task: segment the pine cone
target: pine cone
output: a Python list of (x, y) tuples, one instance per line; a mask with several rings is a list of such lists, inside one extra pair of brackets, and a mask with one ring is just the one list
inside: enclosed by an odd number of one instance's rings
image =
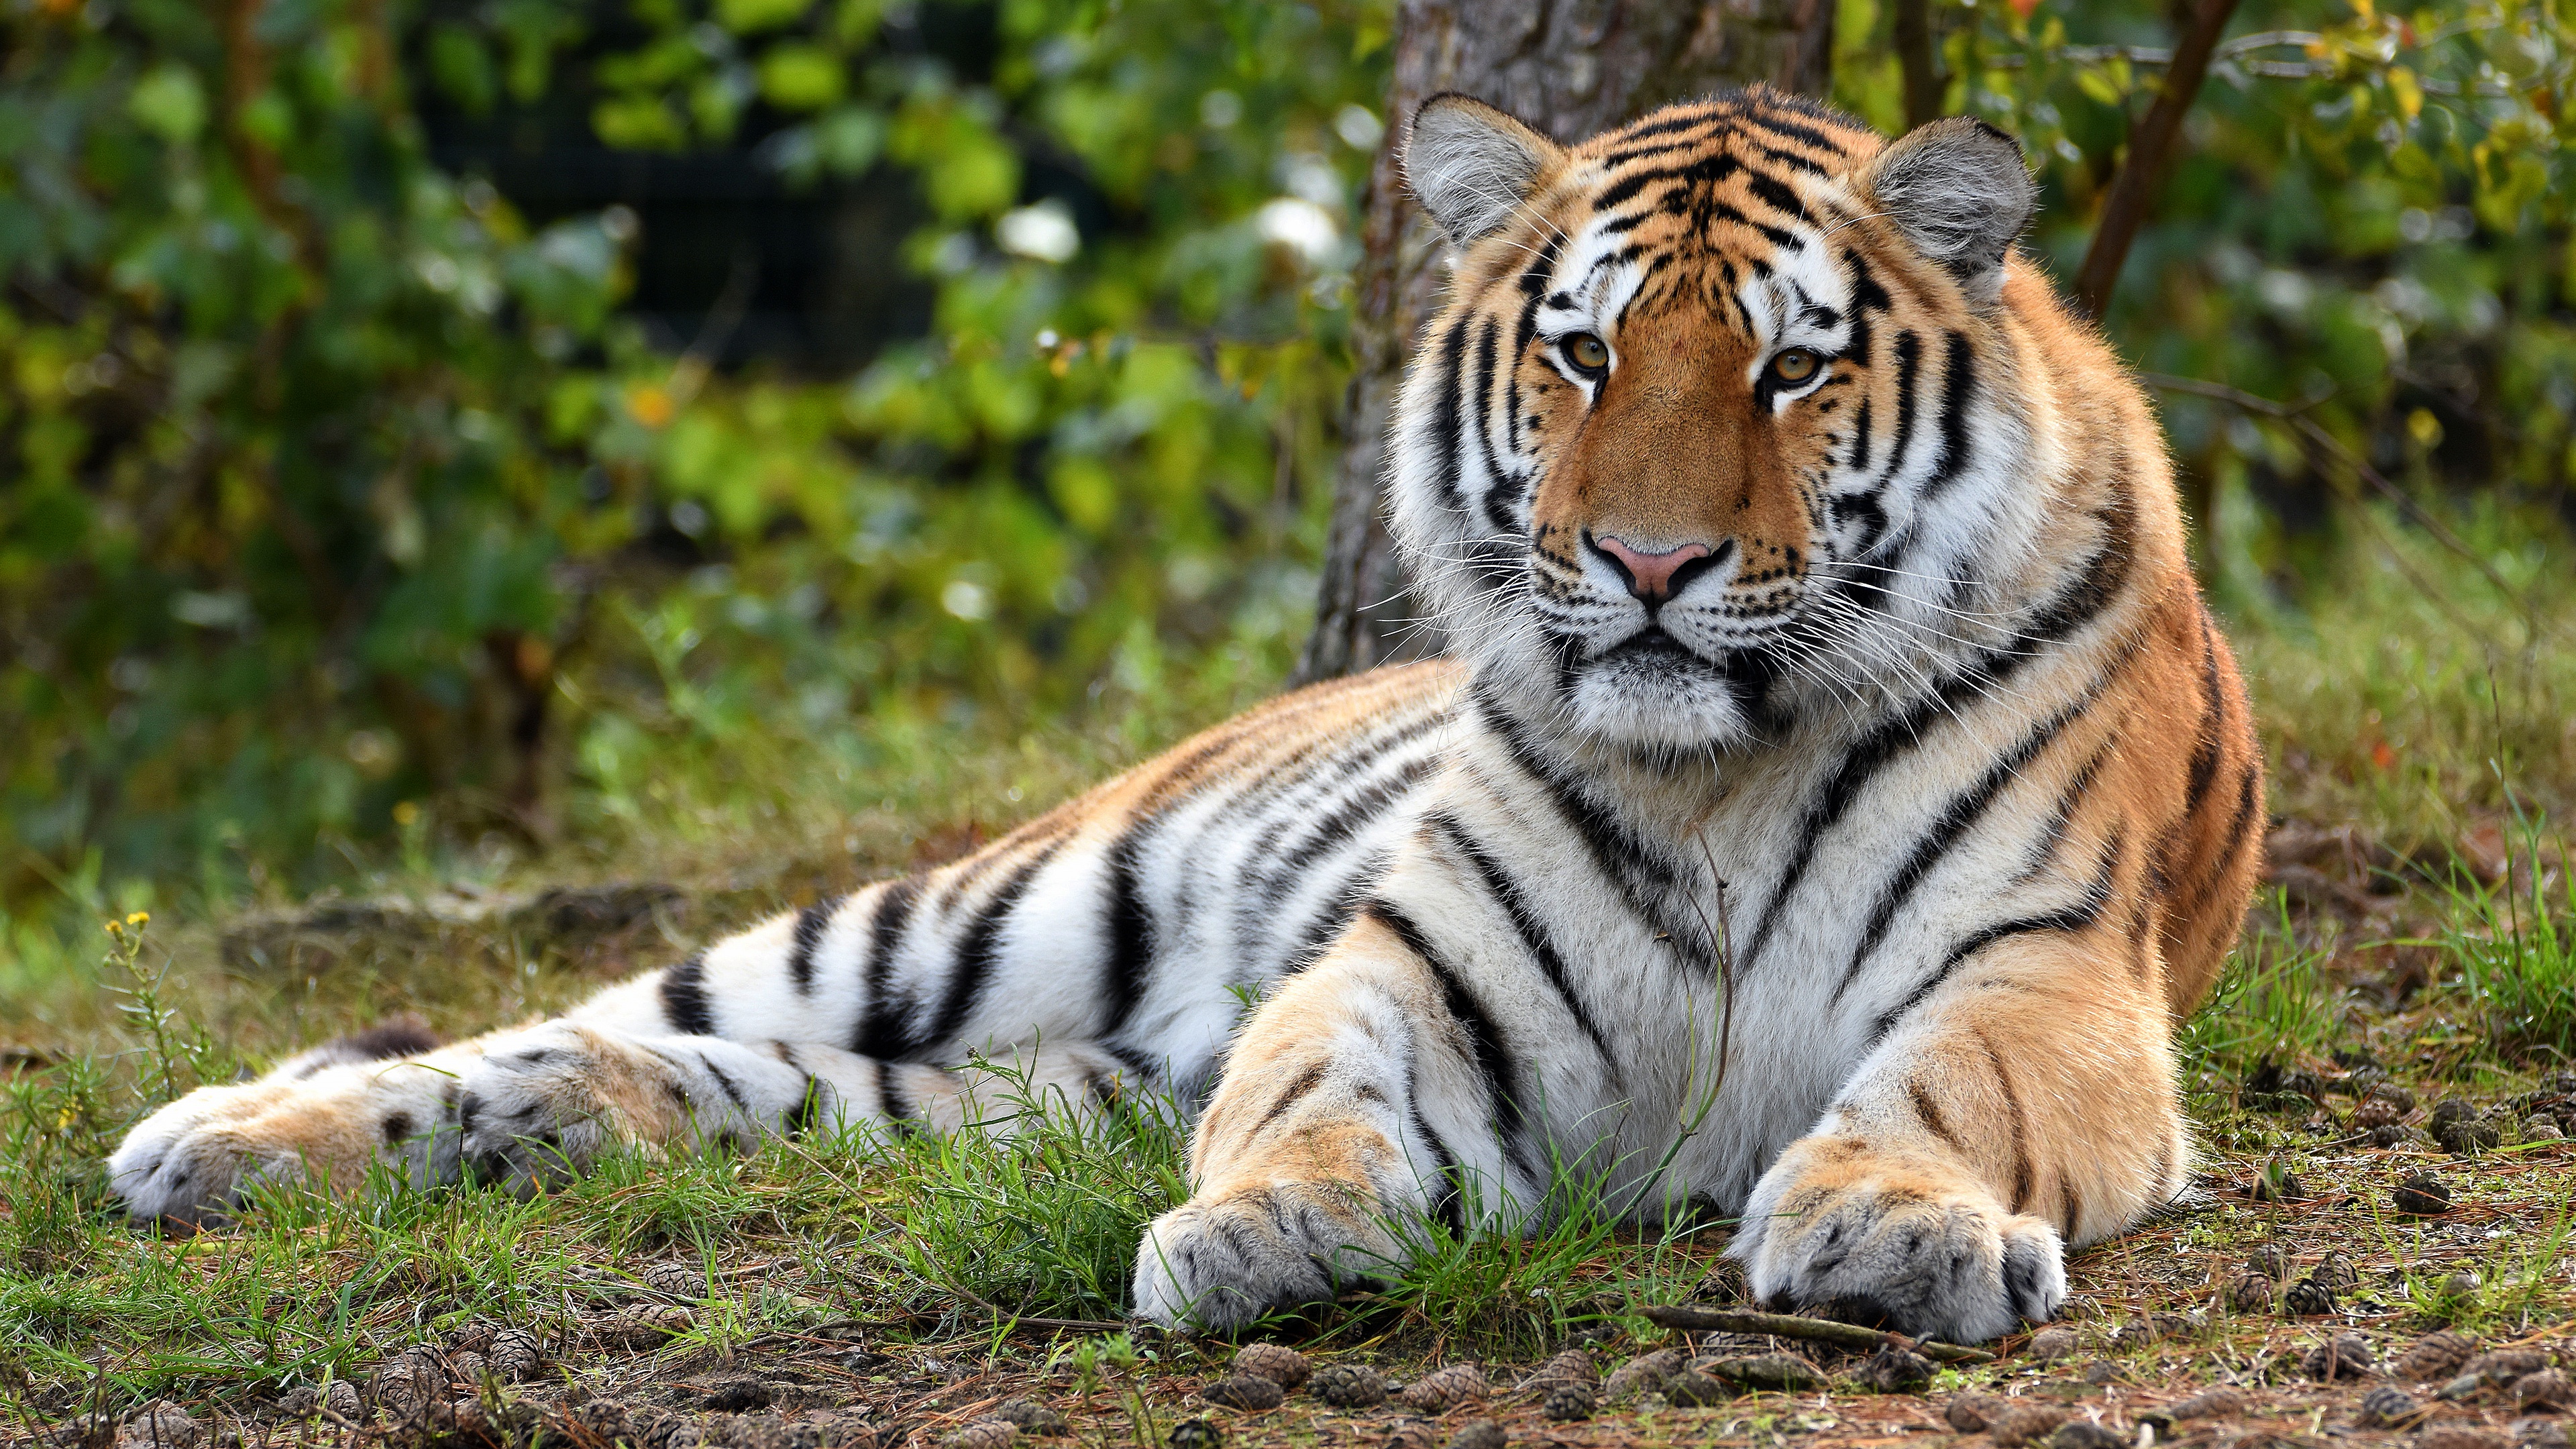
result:
[(984, 1418), (969, 1423), (945, 1436), (941, 1442), (945, 1449), (1009, 1449), (1019, 1436), (1018, 1426), (1003, 1418)]
[(2228, 1416), (2243, 1412), (2249, 1401), (2244, 1391), (2232, 1386), (2216, 1386), (2191, 1395), (2164, 1409), (2162, 1414), (2171, 1422), (2185, 1422), (2195, 1419)]
[(1256, 1343), (1242, 1346), (1233, 1357), (1233, 1369), (1238, 1376), (1247, 1374), (1270, 1380), (1285, 1390), (1293, 1392), (1307, 1382), (1314, 1369), (1309, 1359), (1300, 1352), (1278, 1344)]
[(2042, 1440), (2070, 1417), (2067, 1409), (2051, 1406), (2021, 1405), (2008, 1409), (1989, 1422), (1987, 1431), (1998, 1449), (2019, 1449)]
[(1661, 1349), (1639, 1356), (1612, 1373), (1603, 1387), (1602, 1397), (1606, 1401), (1615, 1401), (1636, 1393), (1658, 1391), (1671, 1376), (1681, 1370), (1687, 1357), (1677, 1349)]
[(1279, 1384), (1267, 1378), (1249, 1374), (1237, 1374), (1209, 1382), (1200, 1389), (1199, 1395), (1204, 1401), (1222, 1407), (1252, 1411), (1275, 1409), (1284, 1401), (1284, 1391)]
[(1595, 1357), (1587, 1350), (1571, 1349), (1556, 1354), (1539, 1366), (1521, 1386), (1525, 1390), (1546, 1392), (1560, 1386), (1574, 1385), (1589, 1388), (1599, 1383), (1599, 1373)]
[(2010, 1401), (1996, 1395), (1976, 1392), (1965, 1392), (1952, 1396), (1944, 1406), (1943, 1417), (1948, 1425), (1962, 1433), (1973, 1434), (1985, 1431), (1990, 1424), (2012, 1406)]
[(1434, 1425), (1430, 1420), (1416, 1418), (1402, 1421), (1393, 1428), (1384, 1442), (1384, 1449), (1432, 1449), (1438, 1443)]
[(2400, 1428), (2419, 1411), (2416, 1400), (2401, 1389), (2384, 1385), (2373, 1389), (2364, 1395), (2358, 1408), (2357, 1423), (2366, 1428)]
[(2357, 1332), (2341, 1332), (2315, 1346), (2304, 1358), (2303, 1366), (2309, 1377), (2322, 1381), (2365, 1377), (2376, 1368), (2375, 1357), (2366, 1339)]
[(1377, 1371), (1364, 1365), (1333, 1362), (1314, 1372), (1307, 1388), (1312, 1395), (1332, 1407), (1345, 1410), (1357, 1410), (1371, 1408), (1384, 1401), (1387, 1395), (1386, 1381)]
[(1869, 1387), (1881, 1393), (1917, 1393), (1931, 1385), (1937, 1369), (1928, 1357), (1890, 1344), (1881, 1348), (1861, 1369), (1860, 1378)]
[(639, 1275), (642, 1282), (654, 1291), (678, 1298), (694, 1301), (705, 1299), (709, 1292), (708, 1277), (700, 1263), (675, 1261), (647, 1265)]
[(2230, 1310), (2242, 1314), (2270, 1313), (2274, 1308), (2279, 1290), (2275, 1280), (2258, 1273), (2249, 1272), (2239, 1276), (2230, 1283), (2226, 1293), (2226, 1303)]
[(537, 1338), (526, 1330), (514, 1328), (500, 1328), (493, 1332), (487, 1354), (493, 1374), (507, 1381), (520, 1381), (533, 1376), (544, 1364), (544, 1354)]
[(2330, 1313), (2335, 1309), (2335, 1299), (2332, 1291), (2309, 1277), (2291, 1285), (2282, 1297), (2282, 1313), (2291, 1316), (2312, 1316)]
[(2513, 1382), (2512, 1393), (2517, 1406), (2527, 1412), (2561, 1410), (2576, 1402), (2576, 1389), (2565, 1374), (2553, 1369), (2543, 1369), (2523, 1376)]
[(1450, 1439), (1447, 1449), (1505, 1449), (1508, 1437), (1499, 1425), (1489, 1419), (1473, 1419), (1465, 1422)]
[(1589, 1385), (1566, 1383), (1549, 1389), (1542, 1403), (1542, 1411), (1549, 1420), (1556, 1422), (1575, 1422), (1590, 1419), (1596, 1408), (1595, 1391)]
[(2477, 1375), (2485, 1384), (2500, 1385), (2511, 1383), (2526, 1375), (2536, 1373), (2550, 1366), (2546, 1354), (2533, 1350), (2497, 1350), (2480, 1354), (2463, 1364), (2460, 1372)]
[(2448, 1329), (2428, 1334), (2406, 1350), (2392, 1365), (2393, 1376), (2407, 1382), (2432, 1382), (2451, 1378), (2478, 1352), (2478, 1341), (2474, 1338)]
[(1795, 1355), (1775, 1352), (1698, 1360), (1691, 1365), (1696, 1370), (1749, 1388), (1795, 1392), (1823, 1386), (1827, 1378), (1815, 1365)]
[(1482, 1368), (1472, 1362), (1446, 1366), (1427, 1373), (1407, 1387), (1402, 1396), (1405, 1403), (1423, 1414), (1439, 1415), (1463, 1403), (1482, 1401), (1490, 1393), (1490, 1384)]
[(1053, 1408), (1026, 1398), (1012, 1398), (996, 1406), (990, 1416), (1010, 1421), (1024, 1433), (1033, 1436), (1059, 1436), (1068, 1432), (1068, 1424), (1064, 1415)]

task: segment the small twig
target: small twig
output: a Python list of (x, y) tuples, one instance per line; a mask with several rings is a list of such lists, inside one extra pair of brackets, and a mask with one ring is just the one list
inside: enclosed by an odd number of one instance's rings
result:
[(1131, 1331), (1136, 1325), (1130, 1323), (1080, 1319), (1062, 1319), (1022, 1314), (1003, 1309), (957, 1284), (951, 1282), (946, 1285), (954, 1293), (1016, 1327), (1029, 1327), (1043, 1330), (1090, 1333), (1117, 1333)]
[(2205, 397), (2273, 418), (2290, 426), (2313, 447), (2340, 461), (2446, 549), (2470, 565), (2526, 618), (2535, 636), (2557, 632), (2553, 624), (2485, 559), (2430, 514), (2414, 498), (2306, 414), (2311, 404), (2294, 407), (2224, 384), (2154, 373), (2141, 373), (2142, 378), (2155, 388)]
[(1662, 1326), (1684, 1331), (1753, 1334), (1799, 1339), (1863, 1351), (1889, 1347), (1906, 1348), (1940, 1362), (1970, 1364), (1994, 1363), (1996, 1355), (1987, 1351), (1926, 1340), (1914, 1340), (1903, 1335), (1840, 1322), (1793, 1315), (1656, 1305), (1640, 1308), (1641, 1315)]
[(2145, 221), (2187, 113), (2203, 83), (2210, 62), (2238, 0), (2199, 0), (2177, 45), (2156, 100), (2129, 136), (2128, 154), (2113, 181), (2096, 230), (2077, 277), (2075, 290), (2086, 313), (2099, 320), (2105, 313), (2128, 250)]

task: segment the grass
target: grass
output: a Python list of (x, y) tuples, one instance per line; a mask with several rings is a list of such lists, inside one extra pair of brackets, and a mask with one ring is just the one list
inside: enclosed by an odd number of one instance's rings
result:
[[(100, 1159), (143, 1110), (406, 1002), (449, 1032), (550, 1009), (748, 918), (972, 842), (1259, 693), (1263, 681), (1239, 676), (1199, 697), (1020, 731), (923, 727), (856, 759), (791, 739), (672, 755), (609, 829), (538, 861), (436, 838), (352, 881), (355, 893), (395, 900), (612, 880), (675, 882), (691, 903), (595, 936), (559, 937), (505, 915), (356, 929), (279, 957), (224, 952), (225, 915), (129, 922), (143, 901), (109, 882), (66, 881), (66, 910), (117, 928), (0, 921), (0, 1144), (0, 1435), (166, 1397), (273, 1432), (283, 1391), (369, 1375), (387, 1353), (492, 1317), (535, 1330), (558, 1355), (552, 1389), (623, 1393), (749, 1370), (818, 1401), (856, 1396), (892, 1427), (936, 1436), (1005, 1388), (1062, 1399), (1086, 1441), (1159, 1443), (1223, 1348), (1147, 1334), (1013, 1325), (1016, 1318), (1103, 1322), (1121, 1317), (1140, 1227), (1185, 1191), (1176, 1115), (1149, 1101), (1080, 1124), (1039, 1112), (1015, 1135), (765, 1143), (744, 1157), (620, 1157), (558, 1192), (526, 1202), (474, 1190), (262, 1199), (238, 1229), (186, 1239), (133, 1232), (109, 1216)], [(2576, 648), (2481, 645), (2442, 611), (2509, 628), (2518, 606), (2437, 557), (2384, 566), (2359, 558), (2339, 596), (2236, 598), (2236, 630), (2275, 762), (2275, 808), (2397, 844), (2363, 864), (2386, 909), (2359, 919), (2269, 895), (2216, 993), (2179, 1036), (2210, 1198), (2074, 1261), (2087, 1354), (2136, 1387), (2224, 1376), (2282, 1387), (2317, 1326), (2225, 1312), (2218, 1290), (2257, 1241), (2353, 1253), (2371, 1284), (2344, 1319), (2392, 1343), (2439, 1322), (2516, 1338), (2570, 1317), (2571, 1149), (2516, 1140), (2471, 1160), (2353, 1146), (2346, 1099), (2248, 1098), (2241, 1086), (2264, 1065), (2332, 1080), (2366, 1052), (2425, 1103), (2455, 1093), (2489, 1105), (2532, 1092), (2576, 1050), (2576, 893), (2548, 820), (2576, 818)], [(1413, 1221), (1414, 1266), (1340, 1306), (1272, 1326), (1317, 1352), (1405, 1366), (1461, 1357), (1524, 1364), (1573, 1339), (1621, 1353), (1666, 1340), (1633, 1306), (1726, 1292), (1724, 1223), (1679, 1219), (1640, 1231), (1578, 1183), (1541, 1208), (1527, 1237), (1463, 1236)], [(1913, 1411), (1839, 1395), (1697, 1413), (1662, 1408), (1551, 1434), (1759, 1443), (1828, 1419), (1852, 1433)], [(2527, 549), (2496, 562), (2549, 617), (2576, 619), (2576, 574)], [(2387, 1186), (2419, 1168), (2445, 1175), (2464, 1207), (2432, 1223), (2393, 1216)], [(1943, 1382), (2067, 1394), (2102, 1391), (2019, 1358)], [(2464, 865), (2474, 831), (2509, 830), (2517, 871), (2489, 879)], [(2268, 1167), (2297, 1174), (2311, 1198), (2267, 1205), (2232, 1194)], [(1346, 1431), (1286, 1412), (1240, 1429), (1299, 1444)], [(2200, 1314), (2187, 1333), (2132, 1342), (2111, 1330), (2145, 1313)], [(647, 1271), (682, 1262), (709, 1273), (708, 1292), (673, 1297)], [(636, 1341), (623, 1330), (640, 1304), (681, 1311)], [(2435, 606), (2410, 581), (2429, 569), (2451, 593)]]

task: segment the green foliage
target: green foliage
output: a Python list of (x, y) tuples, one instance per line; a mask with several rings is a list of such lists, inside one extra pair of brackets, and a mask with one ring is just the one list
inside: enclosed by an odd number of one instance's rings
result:
[[(1167, 658), (1217, 689), (1278, 675), (1303, 626), (1347, 303), (1347, 196), (1369, 159), (1347, 114), (1382, 93), (1383, 69), (1352, 37), (1385, 31), (1380, 11), (1180, 3), (942, 10), (995, 31), (991, 75), (975, 78), (889, 37), (880, 7), (854, 0), (387, 6), (343, 0), (285, 7), (134, 2), (8, 7), (0, 82), (0, 449), (15, 477), (0, 505), (1, 904), (139, 878), (213, 904), (332, 880), (402, 840), (599, 838), (634, 817), (672, 755), (727, 749), (753, 721), (847, 756), (893, 728), (1163, 687)], [(619, 208), (536, 227), (487, 183), (434, 165), (416, 111), (426, 93), (484, 114), (570, 87), (613, 147), (684, 149), (748, 134), (789, 178), (861, 174), (918, 189), (931, 220), (901, 260), (935, 296), (933, 329), (852, 378), (714, 377), (697, 354), (657, 354), (621, 314), (637, 220)], [(1080, 171), (1112, 209), (1097, 236), (1031, 186), (1031, 158)], [(1289, 232), (1261, 218), (1283, 201), (1316, 225)]]
[(2569, 876), (2566, 841), (2548, 836), (2534, 820), (2517, 812), (2506, 842), (2511, 869), (2491, 888), (2479, 886), (2463, 871), (2451, 897), (2455, 925), (2443, 940), (2456, 972), (2456, 991), (2483, 1020), (2487, 1036), (2503, 1056), (2563, 1067), (2576, 1060), (2576, 879)]

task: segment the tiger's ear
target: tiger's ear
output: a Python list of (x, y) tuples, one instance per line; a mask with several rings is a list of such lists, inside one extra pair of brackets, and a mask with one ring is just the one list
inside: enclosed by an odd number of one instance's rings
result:
[(1891, 144), (1866, 166), (1862, 180), (1880, 212), (1926, 257), (1951, 269), (1976, 305), (1992, 304), (1999, 292), (2004, 259), (2035, 208), (2035, 190), (2017, 140), (1992, 126), (1969, 117), (1947, 117), (1918, 127)]
[(1429, 97), (1413, 114), (1402, 155), (1403, 172), (1413, 192), (1451, 240), (1462, 248), (1499, 227), (1526, 201), (1539, 178), (1562, 153), (1555, 143), (1501, 110), (1454, 91)]

